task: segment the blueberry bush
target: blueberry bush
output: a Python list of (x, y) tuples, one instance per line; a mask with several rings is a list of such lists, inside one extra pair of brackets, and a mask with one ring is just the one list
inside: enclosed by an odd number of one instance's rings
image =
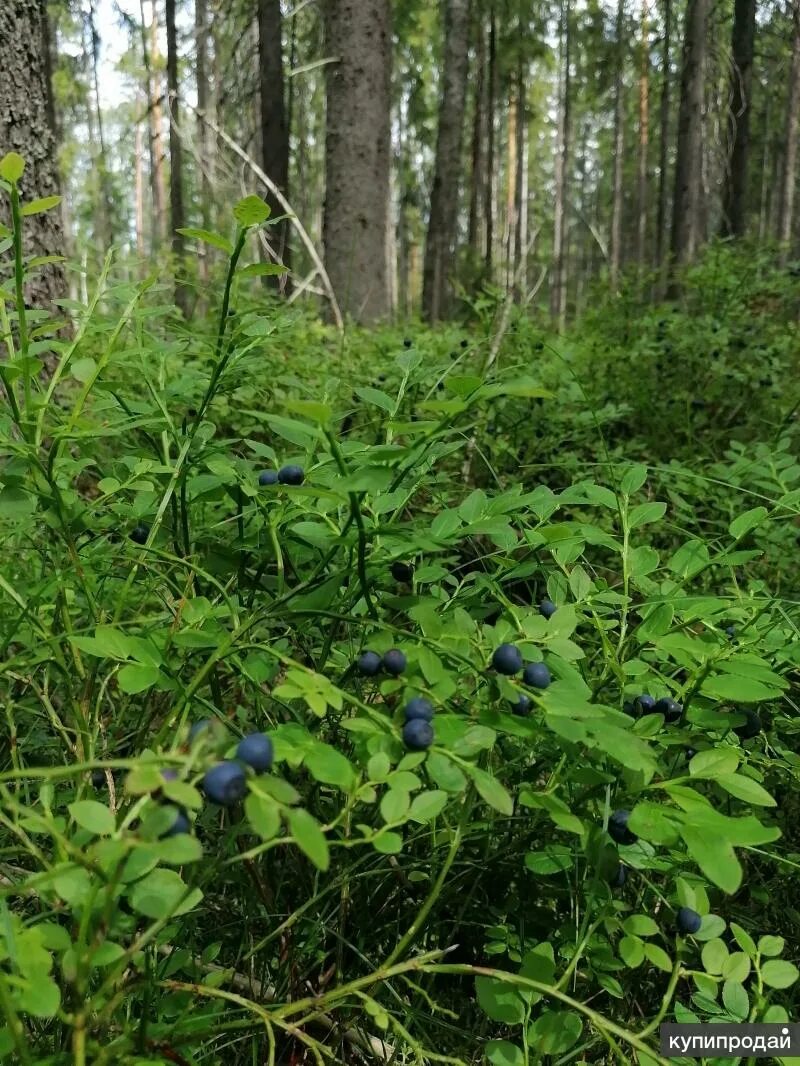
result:
[[(674, 412), (672, 389), (653, 390), (645, 358), (669, 332), (705, 366), (704, 319), (662, 308), (637, 327), (597, 312), (581, 334), (556, 340), (529, 319), (514, 320), (495, 361), (488, 312), (469, 328), (336, 333), (258, 294), (254, 231), (270, 219), (257, 196), (235, 205), (229, 234), (189, 233), (228, 252), (213, 321), (181, 322), (157, 278), (118, 278), (110, 258), (83, 307), (64, 301), (48, 315), (25, 306), (26, 277), (48, 264), (23, 256), (24, 218), (54, 204), (19, 202), (20, 157), (6, 156), (0, 168), (12, 224), (0, 232), (0, 325), (4, 346), (0, 424), (0, 698), (5, 722), (0, 775), (0, 1059), (25, 1064), (468, 1062), (660, 1062), (656, 1036), (661, 1020), (787, 1020), (796, 1005), (799, 853), (796, 688), (800, 651), (796, 564), (800, 479), (793, 397), (783, 390), (765, 417), (750, 408), (749, 383), (772, 359), (788, 372), (796, 329), (790, 297), (769, 323), (768, 355), (741, 358), (742, 387), (723, 385), (729, 419), (706, 405), (704, 447)], [(729, 361), (735, 338), (759, 340), (759, 312), (739, 305), (719, 344)], [(724, 261), (758, 303), (767, 281)]]

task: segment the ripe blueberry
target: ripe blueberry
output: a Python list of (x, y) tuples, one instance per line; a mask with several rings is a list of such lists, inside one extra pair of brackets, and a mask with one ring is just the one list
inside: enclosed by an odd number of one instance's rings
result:
[(552, 678), (548, 667), (542, 662), (534, 662), (529, 664), (524, 668), (523, 679), (524, 683), (529, 686), (541, 689), (545, 689), (551, 684)]
[(465, 350), (468, 346), (468, 342), (466, 339), (462, 339), (461, 344), (461, 348)]
[(541, 603), (539, 607), (540, 614), (546, 619), (550, 619), (557, 610), (556, 606), (550, 599), (544, 599)]
[(101, 769), (94, 769), (91, 774), (91, 780), (92, 784), (95, 789), (101, 789), (106, 787), (107, 781), (105, 771)]
[(306, 478), (302, 467), (295, 465), (285, 465), (278, 472), (278, 480), (281, 484), (293, 486), (301, 486)]
[(405, 338), (403, 342), (404, 347), (408, 349), (412, 347), (413, 341), (409, 338)]
[(523, 663), (522, 656), (519, 650), (515, 645), (504, 643), (499, 646), (493, 653), (491, 662), (493, 667), (497, 672), (507, 676), (512, 676), (518, 673), (523, 667)]
[(638, 838), (632, 831), (628, 829), (628, 821), (630, 817), (630, 811), (622, 809), (614, 812), (609, 819), (608, 830), (609, 834), (616, 843), (620, 844), (629, 845), (637, 842)]
[(724, 631), (727, 637), (731, 640), (735, 638), (736, 632), (735, 626), (729, 624)]
[(394, 676), (398, 676), (405, 671), (407, 664), (407, 659), (403, 652), (397, 649), (391, 649), (383, 655), (382, 662), (383, 667), (386, 672)]
[(745, 717), (745, 722), (739, 725), (734, 727), (733, 731), (742, 740), (752, 739), (760, 733), (762, 728), (760, 719), (757, 713), (751, 708), (737, 708), (736, 713)]
[(657, 701), (651, 695), (645, 694), (641, 694), (635, 701), (635, 709), (642, 715), (650, 713), (654, 710)]
[(382, 660), (380, 655), (373, 651), (367, 650), (358, 658), (357, 667), (360, 673), (365, 676), (375, 676), (382, 670)]
[(434, 731), (432, 725), (427, 721), (415, 717), (405, 723), (402, 733), (404, 743), (409, 749), (419, 751), (427, 749), (434, 741)]
[(190, 821), (184, 810), (178, 810), (171, 826), (161, 835), (164, 837), (171, 837), (176, 835), (189, 833), (191, 828)]
[(512, 712), (518, 716), (526, 716), (530, 713), (532, 705), (531, 699), (525, 693), (520, 693), (516, 701), (511, 704)]
[(236, 758), (260, 773), (270, 769), (273, 762), (273, 745), (271, 739), (263, 733), (254, 733), (243, 738), (238, 745), (236, 751)]
[(129, 534), (131, 540), (138, 545), (144, 545), (149, 537), (150, 527), (140, 522)]
[(430, 722), (434, 715), (434, 708), (431, 702), (426, 698), (417, 696), (408, 701), (404, 708), (404, 713), (406, 722), (417, 719)]
[(204, 776), (202, 783), (203, 790), (210, 801), (221, 806), (231, 806), (243, 798), (247, 790), (247, 781), (244, 771), (239, 763), (227, 761), (215, 765), (208, 770)]
[(412, 566), (404, 562), (398, 560), (391, 564), (391, 574), (396, 581), (403, 583), (411, 583), (413, 576), (413, 570)]
[(676, 917), (676, 923), (679, 934), (694, 934), (698, 932), (701, 926), (702, 922), (701, 916), (691, 908), (685, 907), (681, 907), (678, 911)]
[(269, 486), (277, 484), (279, 480), (278, 472), (271, 470), (265, 470), (260, 473), (258, 480), (260, 486)]
[(653, 710), (657, 713), (663, 714), (666, 722), (670, 723), (678, 721), (681, 717), (683, 710), (682, 705), (670, 698), (666, 697), (661, 697), (655, 704)]

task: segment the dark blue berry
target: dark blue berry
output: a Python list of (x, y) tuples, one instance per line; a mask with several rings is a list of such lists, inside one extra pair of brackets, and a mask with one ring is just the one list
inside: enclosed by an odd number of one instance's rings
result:
[(383, 655), (382, 662), (383, 667), (386, 672), (394, 676), (398, 676), (405, 671), (407, 664), (406, 657), (403, 652), (397, 649), (391, 649)]
[(461, 348), (465, 350), (468, 346), (468, 342), (466, 339), (462, 339), (461, 344)]
[(269, 486), (277, 484), (279, 480), (278, 472), (273, 470), (264, 470), (259, 475), (258, 481), (260, 486)]
[(424, 697), (417, 696), (408, 701), (404, 708), (404, 714), (406, 722), (416, 719), (418, 719), (430, 722), (434, 715), (434, 708), (432, 703)]
[(499, 646), (493, 653), (491, 662), (493, 667), (497, 672), (507, 676), (512, 676), (518, 673), (523, 667), (523, 661), (522, 656), (519, 650), (515, 645), (504, 643)]
[(130, 539), (135, 543), (139, 545), (144, 545), (148, 539), (150, 531), (150, 527), (140, 522), (130, 533)]
[(94, 769), (91, 774), (91, 781), (94, 788), (99, 789), (105, 788), (107, 784), (106, 774), (104, 770), (100, 769)]
[(550, 599), (544, 599), (541, 603), (539, 607), (540, 614), (546, 619), (549, 619), (553, 616), (557, 609), (555, 604)]
[(371, 677), (376, 675), (382, 670), (382, 660), (380, 655), (373, 651), (367, 650), (359, 658), (357, 664), (357, 668), (362, 675)]
[(405, 723), (402, 733), (404, 743), (409, 749), (419, 751), (427, 749), (434, 741), (434, 731), (432, 726), (429, 722), (419, 718), (414, 718)]
[(624, 863), (619, 863), (613, 875), (609, 880), (609, 885), (613, 888), (619, 888), (623, 887), (627, 879), (627, 868)]
[(513, 713), (518, 716), (526, 716), (530, 713), (532, 706), (532, 701), (526, 694), (520, 693), (516, 701), (511, 704), (511, 708)]
[(653, 710), (657, 713), (663, 714), (666, 722), (670, 723), (678, 721), (681, 717), (683, 710), (682, 705), (670, 698), (666, 697), (661, 697), (655, 704)]
[(412, 347), (413, 341), (409, 338), (405, 338), (403, 342), (404, 347), (408, 349)]
[(524, 670), (523, 677), (524, 683), (529, 686), (541, 689), (545, 689), (551, 684), (552, 678), (548, 667), (542, 662), (534, 662), (527, 665)]
[(171, 826), (163, 835), (163, 837), (170, 837), (182, 834), (190, 833), (191, 825), (188, 817), (184, 810), (178, 810)]
[(735, 638), (736, 632), (735, 626), (729, 624), (724, 631), (727, 637), (731, 640)]
[(295, 465), (287, 465), (278, 470), (278, 480), (281, 484), (293, 486), (301, 486), (306, 478), (302, 467)]
[(265, 772), (271, 768), (273, 761), (273, 745), (271, 739), (263, 733), (254, 733), (243, 738), (238, 745), (236, 751), (236, 758), (245, 763), (258, 772)]
[(411, 565), (401, 561), (396, 561), (391, 564), (391, 573), (394, 579), (401, 583), (411, 583), (413, 576), (413, 569)]
[(733, 731), (739, 738), (745, 740), (754, 738), (760, 733), (762, 728), (760, 719), (757, 713), (751, 708), (737, 708), (736, 713), (745, 717), (745, 722), (734, 727)]
[(701, 926), (702, 922), (701, 916), (691, 908), (685, 907), (681, 907), (678, 911), (676, 917), (676, 923), (679, 934), (694, 934), (698, 932)]
[(202, 783), (203, 790), (210, 801), (221, 806), (231, 806), (243, 798), (247, 790), (247, 779), (243, 769), (238, 762), (226, 761), (211, 767), (204, 776)]
[(630, 811), (622, 809), (614, 812), (609, 819), (608, 831), (613, 840), (619, 844), (628, 845), (636, 843), (638, 838), (632, 831), (628, 829), (628, 823), (630, 816)]
[(642, 715), (652, 713), (656, 706), (656, 700), (653, 696), (646, 694), (641, 694), (635, 701), (635, 708), (638, 713)]

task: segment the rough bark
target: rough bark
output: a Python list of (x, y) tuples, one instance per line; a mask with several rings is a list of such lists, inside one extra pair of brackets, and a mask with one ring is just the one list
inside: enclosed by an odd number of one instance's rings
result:
[(476, 48), (476, 79), (474, 95), (473, 125), (471, 147), (471, 176), (468, 221), (468, 244), (476, 259), (481, 250), (480, 211), (485, 199), (485, 135), (488, 79), (486, 70), (485, 39), (482, 23), (480, 17), (475, 20)]
[[(285, 100), (283, 64), (282, 29), (280, 0), (258, 0), (258, 39), (260, 74), (260, 97), (262, 168), (288, 199), (289, 193), (289, 131)], [(287, 220), (270, 229), (270, 242), (285, 265), (289, 264), (288, 243), (289, 226)], [(268, 194), (266, 198), (275, 216), (284, 214), (276, 200)]]
[(428, 321), (436, 321), (448, 315), (452, 304), (452, 282), (456, 264), (456, 249), (461, 161), (468, 62), (469, 30), (469, 0), (444, 0), (444, 57), (433, 184), (423, 272), (423, 312)]
[(615, 44), (616, 56), (614, 124), (614, 142), (612, 210), (609, 247), (609, 282), (612, 290), (617, 290), (621, 261), (623, 192), (624, 111), (624, 90), (623, 75), (625, 46), (623, 38), (624, 28), (624, 0), (618, 0), (616, 18)]
[(494, 1), (490, 0), (489, 35), (489, 46), (486, 119), (487, 127), (486, 156), (486, 173), (484, 214), (486, 230), (485, 243), (485, 268), (487, 278), (491, 278), (493, 259), (496, 177), (495, 172), (495, 110), (498, 97), (497, 26)]
[(756, 26), (756, 0), (735, 0), (734, 19), (732, 33), (732, 63), (730, 93), (730, 119), (728, 149), (728, 166), (723, 197), (722, 232), (724, 236), (741, 237), (745, 234), (750, 142), (750, 115), (752, 108), (753, 67)]
[[(12, 150), (25, 158), (26, 168), (20, 184), (23, 199), (30, 200), (59, 194), (55, 132), (48, 116), (52, 114), (48, 74), (46, 0), (0, 0), (0, 158)], [(63, 253), (63, 239), (60, 211), (53, 210), (26, 217), (24, 231), (24, 250), (27, 255), (50, 255)], [(25, 293), (31, 306), (50, 310), (53, 300), (64, 295), (64, 274), (60, 264), (52, 264), (31, 274)]]
[[(195, 72), (198, 111), (197, 136), (200, 148), (200, 208), (203, 228), (212, 229), (211, 213), (212, 191), (211, 175), (213, 162), (213, 139), (210, 125), (202, 119), (214, 117), (209, 114), (209, 105), (211, 96), (209, 82), (208, 45), (210, 37), (207, 0), (195, 0), (195, 43), (196, 47)], [(199, 252), (199, 266), (201, 282), (206, 283), (209, 278), (209, 260), (204, 246)]]
[(164, 238), (166, 233), (166, 198), (163, 163), (164, 159), (162, 130), (161, 81), (158, 65), (159, 52), (158, 45), (158, 15), (156, 0), (151, 0), (150, 39), (149, 43), (145, 19), (144, 0), (140, 0), (142, 49), (143, 63), (145, 70), (147, 94), (147, 108), (149, 119), (149, 137), (150, 177), (153, 206), (151, 243), (154, 250)]
[(528, 234), (528, 161), (526, 83), (524, 63), (520, 56), (517, 72), (516, 107), (516, 160), (514, 202), (514, 249), (512, 277), (515, 283), (515, 299), (519, 300), (525, 295), (527, 287), (527, 276), (525, 259), (527, 252)]
[(679, 267), (692, 261), (698, 245), (700, 232), (703, 155), (702, 144), (704, 89), (704, 76), (707, 44), (706, 39), (710, 0), (688, 0), (685, 22), (673, 208), (671, 247), (673, 265)]
[(797, 177), (796, 170), (798, 146), (798, 120), (800, 116), (800, 0), (793, 0), (790, 10), (793, 25), (792, 52), (785, 123), (784, 150), (778, 218), (778, 240), (784, 244), (782, 255), (783, 262), (787, 258), (790, 242), (792, 238), (795, 192)]
[(365, 323), (387, 317), (391, 313), (388, 237), (390, 200), (391, 16), (390, 0), (325, 0), (326, 54), (336, 60), (327, 66), (327, 112), (325, 166), (326, 182), (323, 235), (327, 271), (342, 311)]
[(175, 258), (176, 281), (175, 288), (175, 303), (185, 316), (188, 311), (188, 291), (183, 279), (185, 239), (178, 229), (185, 227), (183, 192), (183, 178), (182, 147), (180, 135), (180, 106), (178, 90), (178, 55), (175, 16), (176, 0), (166, 0), (165, 10), (167, 41), (167, 79), (169, 103), (170, 191), (170, 205), (172, 236), (172, 251)]
[(659, 185), (656, 227), (656, 238), (655, 261), (658, 268), (663, 265), (667, 240), (667, 216), (669, 199), (668, 186), (669, 140), (669, 124), (671, 105), (671, 33), (672, 12), (671, 0), (664, 0), (663, 16), (664, 20), (664, 33), (662, 55), (662, 78), (659, 108)]
[(565, 236), (565, 213), (569, 168), (571, 109), (570, 102), (571, 80), (570, 70), (571, 56), (571, 41), (569, 9), (569, 0), (562, 0), (559, 39), (561, 58), (561, 88), (558, 105), (558, 142), (556, 151), (555, 196), (553, 252), (553, 274), (550, 289), (550, 305), (551, 315), (560, 331), (564, 329), (566, 317), (567, 251)]

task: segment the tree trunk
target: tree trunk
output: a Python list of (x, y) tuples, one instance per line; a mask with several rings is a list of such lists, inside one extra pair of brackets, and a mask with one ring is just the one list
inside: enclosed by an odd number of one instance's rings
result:
[[(55, 132), (47, 116), (52, 114), (51, 89), (48, 79), (47, 43), (47, 17), (45, 0), (0, 0), (0, 158), (12, 150), (24, 157), (27, 166), (20, 184), (23, 199), (32, 200), (59, 194), (59, 182), (55, 155), (56, 145)], [(63, 252), (61, 216), (57, 209), (26, 217), (24, 228), (24, 251), (27, 256), (54, 255)], [(31, 306), (49, 310), (54, 300), (64, 295), (64, 273), (60, 264), (51, 264), (32, 272), (26, 287), (26, 295)]]
[(148, 46), (144, 7), (144, 0), (140, 0), (143, 63), (146, 75), (147, 91), (147, 107), (149, 118), (149, 138), (150, 176), (153, 206), (152, 248), (156, 249), (166, 234), (165, 195), (163, 164), (162, 120), (160, 76), (157, 65), (159, 51), (158, 46), (158, 25), (156, 0), (151, 0), (150, 44)]
[(496, 174), (495, 176), (495, 111), (498, 94), (497, 29), (495, 5), (494, 0), (490, 0), (489, 37), (489, 49), (486, 116), (487, 131), (486, 154), (486, 173), (484, 215), (486, 231), (485, 244), (485, 269), (487, 280), (491, 280), (493, 260)]
[(434, 174), (423, 274), (423, 312), (427, 320), (434, 322), (448, 315), (452, 305), (452, 280), (456, 264), (456, 247), (463, 124), (468, 64), (469, 30), (469, 0), (444, 0), (444, 57)]
[(778, 221), (777, 239), (785, 246), (780, 256), (784, 263), (788, 257), (789, 247), (792, 238), (794, 201), (797, 176), (796, 171), (798, 140), (798, 119), (800, 111), (800, 0), (792, 0), (791, 9), (793, 42), (785, 125), (784, 153)]
[(135, 215), (136, 247), (137, 255), (142, 262), (145, 255), (144, 226), (143, 159), (143, 143), (142, 128), (140, 118), (141, 101), (137, 98), (136, 111), (135, 136)]
[(170, 204), (172, 235), (172, 249), (175, 260), (176, 281), (175, 288), (175, 303), (185, 317), (188, 312), (188, 290), (181, 276), (185, 268), (184, 255), (184, 238), (179, 229), (185, 227), (183, 192), (182, 146), (179, 132), (180, 118), (178, 87), (178, 58), (175, 16), (176, 0), (166, 0), (165, 8), (167, 43), (167, 76), (169, 108), (170, 184)]
[(566, 316), (566, 292), (567, 278), (566, 269), (565, 208), (567, 195), (570, 140), (570, 93), (571, 87), (570, 66), (571, 36), (570, 31), (569, 0), (562, 0), (559, 39), (559, 49), (562, 59), (561, 88), (558, 105), (558, 141), (556, 155), (554, 227), (553, 250), (553, 277), (550, 292), (550, 305), (551, 315), (560, 331), (564, 329)]
[(485, 40), (481, 19), (476, 18), (476, 75), (471, 153), (471, 177), (468, 222), (468, 243), (476, 261), (481, 252), (480, 241), (480, 211), (485, 199), (485, 136), (488, 82), (486, 69)]
[[(685, 23), (673, 210), (671, 251), (674, 268), (691, 262), (695, 255), (700, 235), (702, 174), (702, 137), (707, 24), (710, 0), (688, 0)], [(672, 292), (676, 291), (673, 283)]]
[[(213, 162), (213, 139), (209, 125), (203, 120), (211, 117), (209, 110), (210, 96), (208, 62), (208, 43), (210, 35), (207, 0), (195, 0), (195, 28), (197, 109), (200, 117), (197, 126), (197, 136), (200, 154), (200, 209), (203, 228), (212, 229), (211, 213), (212, 191), (211, 173)], [(204, 288), (209, 279), (209, 260), (206, 246), (201, 244), (198, 250), (200, 278)]]
[[(289, 194), (289, 131), (285, 102), (283, 64), (282, 29), (280, 0), (258, 0), (258, 42), (260, 74), (261, 142), (262, 168), (287, 198)], [(269, 229), (270, 241), (283, 264), (289, 265), (288, 237), (289, 233), (288, 221), (284, 221)], [(266, 198), (275, 216), (284, 213), (278, 202), (270, 194)]]
[(623, 78), (625, 48), (623, 39), (624, 25), (624, 0), (618, 0), (617, 8), (615, 41), (616, 55), (614, 129), (613, 194), (611, 227), (609, 247), (609, 281), (612, 291), (617, 291), (621, 260), (623, 192), (624, 111)]
[(525, 259), (527, 252), (528, 213), (527, 209), (528, 185), (526, 82), (524, 63), (520, 55), (517, 72), (516, 107), (516, 163), (514, 199), (514, 236), (513, 277), (517, 302), (524, 297), (527, 286)]
[(637, 259), (639, 274), (645, 269), (647, 255), (646, 251), (647, 239), (648, 162), (649, 142), (649, 77), (650, 63), (648, 39), (648, 0), (642, 0), (641, 47), (639, 90), (639, 156), (638, 160), (637, 223)]
[(391, 312), (388, 243), (390, 208), (391, 0), (325, 0), (326, 54), (336, 60), (327, 66), (326, 189), (323, 226), (326, 268), (342, 311), (365, 323), (387, 317)]
[(664, 34), (662, 56), (662, 80), (659, 110), (659, 186), (656, 231), (656, 242), (655, 261), (657, 267), (663, 267), (667, 237), (668, 183), (669, 143), (669, 124), (671, 104), (671, 25), (672, 17), (671, 0), (664, 0)]
[(728, 163), (723, 200), (722, 236), (739, 237), (745, 234), (750, 137), (750, 114), (752, 110), (752, 74), (756, 27), (756, 0), (735, 0), (734, 19), (732, 33), (732, 62), (730, 96), (730, 122), (728, 152)]

